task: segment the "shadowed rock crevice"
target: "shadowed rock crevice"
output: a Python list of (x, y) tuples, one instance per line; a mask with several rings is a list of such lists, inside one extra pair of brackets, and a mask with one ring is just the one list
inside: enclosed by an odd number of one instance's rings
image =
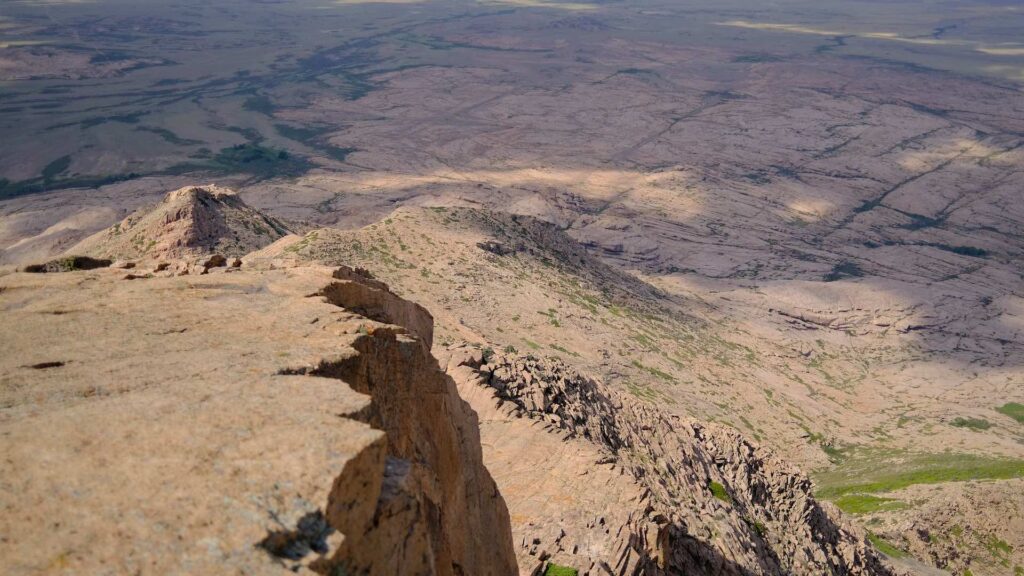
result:
[(29, 273), (52, 273), (69, 272), (83, 270), (90, 270), (108, 267), (112, 264), (112, 260), (94, 258), (86, 256), (68, 256), (49, 261), (43, 264), (26, 265), (22, 271)]
[[(482, 460), (478, 425), (475, 413), (462, 401), (451, 378), (442, 372), (423, 338), (431, 338), (432, 319), (423, 309), (392, 294), (386, 286), (344, 268), (333, 275), (348, 279), (332, 282), (316, 293), (326, 302), (385, 324), (365, 323), (351, 345), (354, 352), (304, 367), (285, 369), (282, 373), (341, 380), (353, 390), (370, 396), (371, 404), (358, 414), (349, 414), (386, 434), (377, 448), (346, 468), (333, 489), (324, 518), (345, 538), (331, 553), (311, 563), (311, 568), (328, 575), (342, 568), (347, 573), (397, 574), (511, 574), (516, 572), (507, 508)], [(278, 535), (271, 543), (293, 541)]]
[(294, 530), (283, 529), (271, 532), (259, 545), (273, 555), (287, 560), (299, 560), (311, 553), (326, 554), (329, 550), (327, 539), (335, 530), (327, 522), (321, 510), (307, 514), (299, 519)]

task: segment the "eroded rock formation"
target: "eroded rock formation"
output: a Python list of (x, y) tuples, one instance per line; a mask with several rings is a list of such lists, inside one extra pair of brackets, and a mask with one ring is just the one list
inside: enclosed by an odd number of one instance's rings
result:
[(157, 205), (137, 211), (118, 223), (81, 241), (69, 250), (68, 254), (132, 260), (139, 259), (158, 260), (201, 257), (216, 253), (229, 257), (239, 257), (263, 247), (292, 232), (288, 225), (277, 219), (263, 214), (245, 204), (232, 190), (214, 185), (185, 187), (171, 192)]
[[(474, 394), (472, 388), (487, 388), (493, 401), (508, 418), (527, 418), (543, 424), (549, 433), (566, 437), (566, 441), (588, 443), (603, 456), (591, 464), (593, 470), (610, 464), (627, 474), (637, 488), (623, 487), (598, 478), (583, 490), (642, 490), (640, 499), (628, 500), (635, 508), (602, 510), (588, 523), (563, 519), (546, 526), (514, 525), (523, 570), (552, 558), (562, 564), (575, 565), (587, 574), (709, 574), (734, 575), (771, 574), (842, 575), (893, 574), (867, 543), (863, 533), (842, 519), (834, 507), (814, 500), (810, 481), (792, 466), (727, 427), (671, 416), (615, 391), (557, 361), (517, 355), (483, 354), (478, 350), (463, 348), (452, 351), (447, 367), (459, 380), (464, 396)], [(515, 481), (484, 455), (499, 482)], [(594, 538), (594, 525), (599, 524), (604, 542), (598, 546), (580, 544)], [(516, 495), (509, 492), (512, 517), (517, 517)]]

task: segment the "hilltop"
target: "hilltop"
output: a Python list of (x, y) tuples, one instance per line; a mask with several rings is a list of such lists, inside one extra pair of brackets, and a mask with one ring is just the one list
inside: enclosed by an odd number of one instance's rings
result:
[(205, 186), (190, 186), (168, 193), (158, 205), (142, 208), (111, 227), (85, 239), (68, 249), (68, 254), (83, 254), (120, 260), (151, 260), (191, 258), (219, 254), (228, 257), (239, 257), (293, 232), (286, 223), (255, 210), (244, 203), (233, 190), (213, 185)]

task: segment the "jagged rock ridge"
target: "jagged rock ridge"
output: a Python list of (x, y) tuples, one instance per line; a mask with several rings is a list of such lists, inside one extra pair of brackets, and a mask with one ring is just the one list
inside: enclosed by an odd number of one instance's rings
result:
[(460, 366), (473, 368), (473, 374), (462, 373), (460, 385), (487, 387), (493, 391), (495, 402), (507, 404), (510, 415), (531, 418), (545, 423), (551, 431), (598, 445), (608, 456), (595, 464), (614, 462), (648, 492), (642, 507), (623, 516), (627, 524), (610, 529), (615, 554), (601, 560), (577, 554), (576, 540), (587, 527), (565, 526), (554, 540), (544, 542), (542, 537), (524, 538), (532, 543), (528, 556), (520, 552), (521, 567), (531, 559), (541, 562), (552, 555), (563, 563), (576, 564), (587, 574), (652, 574), (781, 575), (785, 574), (882, 575), (894, 574), (867, 543), (863, 533), (844, 521), (833, 506), (816, 501), (811, 492), (811, 482), (800, 472), (765, 449), (752, 444), (730, 428), (662, 414), (658, 409), (616, 392), (556, 360), (543, 360), (528, 356), (496, 354), (484, 359), (479, 351), (456, 350), (448, 363), (450, 371)]

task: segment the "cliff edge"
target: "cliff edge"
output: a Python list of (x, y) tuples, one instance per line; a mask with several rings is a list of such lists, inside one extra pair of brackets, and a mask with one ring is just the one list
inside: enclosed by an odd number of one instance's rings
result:
[(477, 419), (429, 352), (430, 314), (353, 271), (315, 266), (273, 270), (212, 269), (207, 274), (180, 276), (167, 271), (101, 269), (47, 274), (11, 273), (0, 276), (0, 340), (6, 352), (0, 360), (0, 479), (0, 550), (6, 574), (271, 574), (310, 570), (324, 574), (510, 574), (516, 570), (506, 506), (482, 461)]

